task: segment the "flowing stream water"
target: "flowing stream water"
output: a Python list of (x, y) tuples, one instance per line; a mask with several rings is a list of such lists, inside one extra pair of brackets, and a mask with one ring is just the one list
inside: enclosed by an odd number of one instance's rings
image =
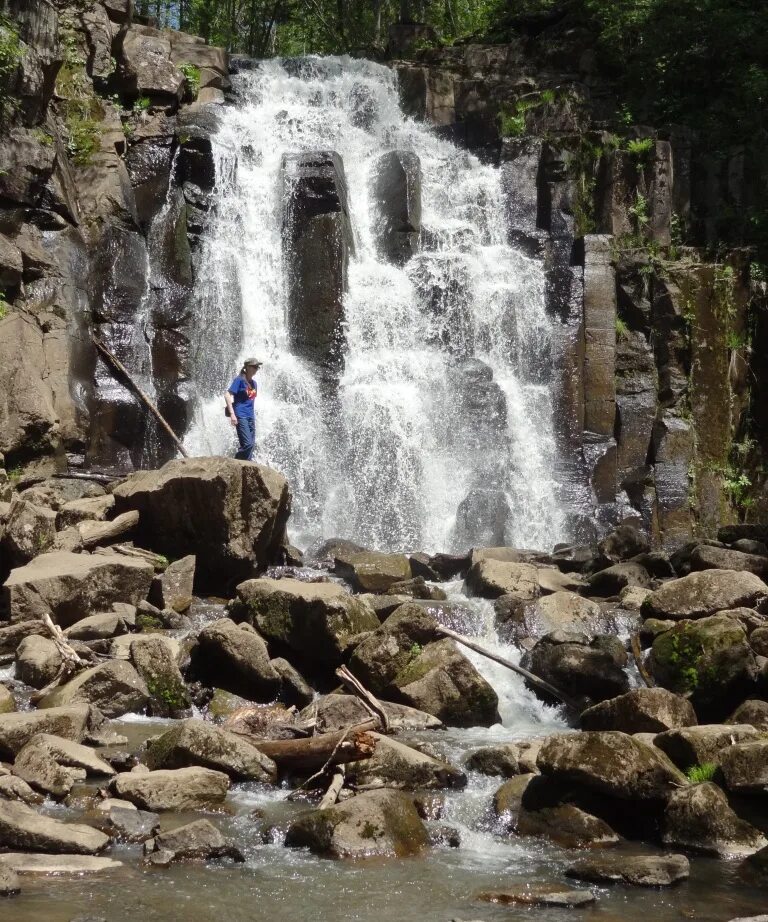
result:
[[(226, 109), (215, 143), (217, 160), (216, 215), (205, 237), (196, 294), (198, 415), (186, 442), (193, 454), (228, 453), (234, 436), (222, 413), (223, 392), (245, 351), (263, 357), (258, 410), (257, 457), (285, 473), (293, 491), (292, 541), (302, 547), (319, 538), (338, 536), (380, 549), (460, 550), (487, 543), (548, 548), (564, 537), (564, 514), (556, 499), (553, 411), (548, 375), (552, 324), (546, 314), (542, 265), (508, 245), (500, 172), (402, 114), (394, 73), (382, 65), (346, 58), (310, 58), (287, 62), (272, 60), (235, 78), (239, 104)], [(292, 351), (287, 327), (281, 165), (284, 154), (332, 149), (343, 158), (355, 248), (344, 302), (346, 351), (337, 397), (330, 406), (311, 367)], [(372, 188), (382, 153), (393, 150), (416, 153), (422, 166), (422, 249), (402, 267), (390, 264), (377, 253), (376, 230), (381, 219)]]

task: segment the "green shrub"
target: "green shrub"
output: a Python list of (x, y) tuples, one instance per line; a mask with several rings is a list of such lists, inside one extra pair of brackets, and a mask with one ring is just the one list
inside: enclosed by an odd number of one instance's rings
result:
[(11, 95), (9, 88), (11, 80), (14, 76), (23, 57), (24, 51), (17, 30), (8, 19), (0, 14), (0, 121), (10, 116), (16, 108), (17, 104)]
[(712, 781), (718, 767), (713, 763), (702, 763), (690, 767), (686, 772), (686, 776), (692, 784), (700, 784)]
[(652, 153), (655, 149), (655, 141), (651, 138), (644, 138), (640, 139), (632, 139), (627, 142), (626, 151), (639, 167), (641, 165), (646, 165), (650, 162)]
[(181, 63), (180, 69), (184, 76), (189, 94), (196, 100), (200, 89), (201, 77), (200, 69), (196, 65), (189, 63)]
[(150, 98), (146, 96), (142, 96), (134, 101), (133, 107), (134, 111), (145, 112), (150, 108), (152, 103)]
[(617, 316), (615, 324), (616, 328), (616, 332), (617, 338), (622, 339), (626, 339), (629, 334), (629, 328), (624, 320)]
[(499, 131), (502, 138), (515, 137), (519, 137), (524, 135), (526, 131), (526, 124), (525, 113), (511, 113), (503, 108), (499, 114)]
[(100, 148), (103, 114), (100, 102), (94, 92), (86, 70), (86, 61), (81, 52), (73, 23), (68, 19), (62, 16), (60, 34), (64, 50), (64, 60), (56, 81), (56, 92), (60, 99), (60, 108), (64, 124), (65, 146), (74, 163), (81, 166), (90, 163), (94, 153)]

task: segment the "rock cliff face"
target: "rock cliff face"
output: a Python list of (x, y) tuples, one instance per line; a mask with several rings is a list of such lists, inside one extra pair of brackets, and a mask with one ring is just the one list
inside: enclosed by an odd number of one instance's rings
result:
[(159, 461), (173, 454), (161, 433), (149, 431), (145, 412), (97, 356), (90, 337), (95, 334), (126, 365), (172, 423), (182, 432), (186, 425), (187, 327), (193, 272), (191, 255), (208, 206), (207, 195), (213, 184), (210, 135), (228, 80), (228, 55), (190, 36), (135, 22), (131, 0), (84, 4), (45, 0), (0, 0), (3, 36), (11, 51), (0, 92), (4, 136), (0, 148), (0, 411), (0, 447), (9, 469), (33, 461), (50, 468), (63, 465), (65, 453), (102, 465), (129, 468), (138, 463), (142, 445), (151, 444), (150, 460)]
[[(589, 33), (557, 25), (525, 31), (507, 45), (424, 48), (395, 63), (404, 108), (501, 168), (506, 180), (510, 240), (544, 258), (548, 271), (548, 309), (563, 325), (553, 359), (561, 453), (573, 491), (594, 492), (604, 521), (630, 519), (642, 524), (664, 548), (674, 549), (697, 535), (714, 536), (717, 527), (749, 509), (743, 470), (763, 377), (756, 358), (761, 335), (758, 306), (765, 304), (765, 291), (749, 277), (749, 253), (738, 250), (717, 254), (688, 244), (709, 244), (710, 217), (731, 193), (707, 172), (707, 150), (683, 129), (630, 126), (619, 136), (606, 130), (618, 106), (609, 85), (601, 78)], [(587, 537), (589, 524), (575, 522), (576, 533)]]

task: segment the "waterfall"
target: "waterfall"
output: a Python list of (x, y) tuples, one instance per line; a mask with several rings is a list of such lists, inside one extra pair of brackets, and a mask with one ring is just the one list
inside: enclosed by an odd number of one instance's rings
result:
[[(345, 57), (266, 61), (234, 78), (239, 104), (225, 109), (215, 143), (217, 162), (216, 207), (201, 248), (194, 301), (197, 328), (194, 376), (199, 405), (186, 444), (192, 454), (232, 454), (234, 435), (223, 414), (223, 392), (246, 351), (263, 359), (257, 404), (257, 458), (285, 473), (293, 491), (292, 538), (300, 546), (333, 535), (381, 549), (463, 550), (474, 544), (505, 544), (547, 549), (565, 537), (565, 516), (557, 500), (556, 453), (548, 375), (553, 325), (546, 313), (543, 265), (509, 244), (500, 172), (401, 112), (395, 75), (388, 67)], [(344, 300), (344, 356), (337, 391), (329, 395), (315, 368), (291, 347), (282, 238), (281, 167), (284, 154), (334, 150), (343, 161), (354, 242)], [(382, 218), (372, 188), (380, 155), (395, 150), (417, 155), (420, 164), (422, 223), (419, 250), (401, 266), (381, 257), (375, 241)]]

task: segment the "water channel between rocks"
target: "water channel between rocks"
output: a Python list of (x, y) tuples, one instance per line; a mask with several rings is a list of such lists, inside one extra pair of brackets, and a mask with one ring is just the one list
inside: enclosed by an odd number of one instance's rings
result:
[[(599, 899), (591, 908), (574, 910), (495, 906), (475, 900), (479, 891), (550, 882), (585, 887), (563, 877), (564, 868), (584, 851), (565, 849), (539, 839), (510, 835), (492, 812), (492, 795), (504, 780), (472, 772), (465, 790), (445, 792), (445, 809), (440, 822), (458, 829), (462, 840), (459, 848), (435, 847), (414, 858), (348, 862), (323, 859), (282, 845), (289, 818), (306, 807), (286, 800), (289, 791), (258, 784), (234, 784), (222, 811), (207, 814), (245, 853), (246, 864), (177, 864), (165, 869), (144, 865), (140, 846), (114, 846), (110, 853), (123, 867), (93, 877), (25, 878), (21, 895), (9, 903), (0, 902), (0, 922), (67, 922), (82, 914), (111, 922), (221, 922), (342, 920), (346, 922), (448, 922), (452, 920), (504, 920), (529, 918), (550, 922), (572, 915), (597, 922), (676, 922), (681, 919), (720, 922), (765, 911), (765, 893), (745, 885), (738, 876), (738, 861), (692, 858), (690, 879), (669, 890), (592, 886)], [(558, 711), (539, 702), (514, 673), (470, 651), (469, 656), (498, 693), (502, 723), (490, 728), (454, 729), (403, 735), (405, 739), (419, 737), (437, 746), (453, 764), (461, 765), (466, 752), (479, 746), (562, 731), (567, 726)], [(520, 650), (498, 641), (489, 602), (462, 596), (459, 583), (441, 584), (461, 613), (450, 623), (506, 656), (517, 660)], [(131, 751), (139, 750), (146, 739), (160, 735), (169, 721), (129, 715), (111, 723), (116, 732), (128, 737)], [(53, 815), (74, 820), (82, 818), (84, 806), (65, 807), (48, 802), (45, 807)], [(163, 816), (164, 829), (181, 825), (203, 814), (175, 813)], [(224, 614), (220, 605), (201, 606), (197, 627)], [(651, 846), (625, 843), (626, 853), (649, 853)], [(76, 788), (72, 795), (93, 794), (93, 786)]]

